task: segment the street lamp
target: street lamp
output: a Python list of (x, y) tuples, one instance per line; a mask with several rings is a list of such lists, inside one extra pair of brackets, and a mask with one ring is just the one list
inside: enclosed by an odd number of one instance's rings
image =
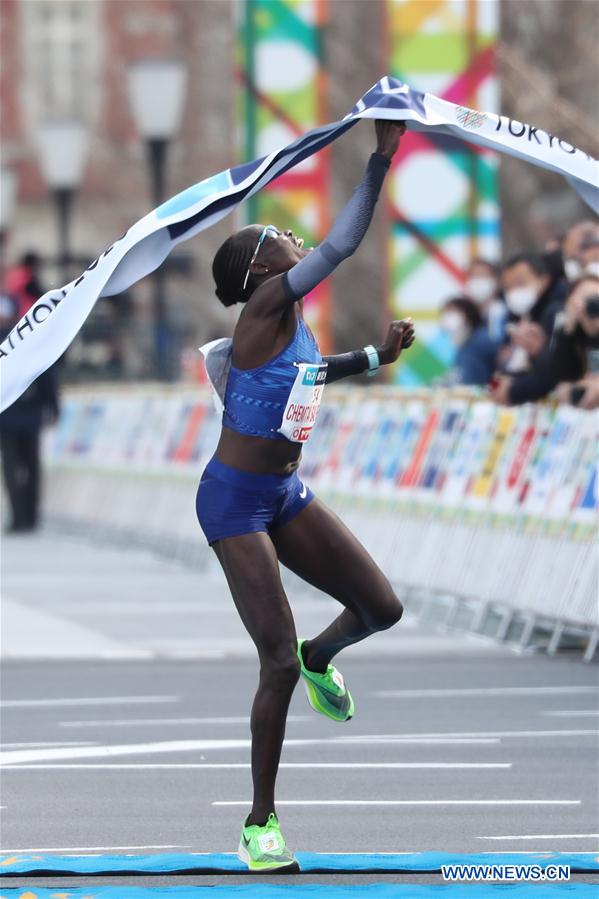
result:
[(58, 258), (62, 276), (66, 284), (70, 279), (69, 267), (71, 262), (69, 229), (73, 194), (82, 179), (88, 144), (87, 130), (83, 123), (77, 120), (44, 121), (38, 128), (38, 149), (43, 176), (55, 199), (58, 227)]
[[(186, 70), (184, 64), (173, 60), (144, 60), (131, 65), (128, 70), (128, 85), (130, 102), (136, 126), (146, 145), (152, 187), (153, 207), (159, 206), (164, 201), (165, 167), (169, 142), (178, 130), (182, 119), (186, 80)], [(156, 373), (161, 380), (174, 376), (171, 341), (166, 311), (165, 272), (160, 266), (154, 273), (154, 329)]]
[(12, 222), (13, 213), (16, 199), (17, 187), (17, 174), (13, 169), (1, 168), (0, 171), (0, 258), (3, 263), (4, 246), (6, 233)]

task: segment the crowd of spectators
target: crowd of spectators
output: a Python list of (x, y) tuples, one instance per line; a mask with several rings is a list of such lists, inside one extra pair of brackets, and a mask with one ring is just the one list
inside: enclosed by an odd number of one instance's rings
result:
[(599, 408), (599, 224), (585, 220), (571, 227), (560, 241), (551, 242), (542, 252), (521, 252), (508, 259), (499, 267), (486, 260), (476, 259), (467, 273), (462, 295), (450, 298), (442, 307), (440, 325), (452, 343), (455, 351), (453, 365), (444, 383), (486, 387), (491, 398), (499, 404), (517, 405), (538, 400), (551, 395), (558, 401), (589, 409)]

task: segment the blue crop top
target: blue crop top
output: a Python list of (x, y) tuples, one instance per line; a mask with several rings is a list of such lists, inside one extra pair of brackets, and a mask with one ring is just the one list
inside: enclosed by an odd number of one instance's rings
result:
[(289, 395), (297, 374), (295, 363), (321, 364), (322, 358), (317, 343), (302, 318), (298, 316), (297, 327), (294, 337), (278, 355), (261, 366), (247, 370), (238, 369), (232, 363), (227, 381), (222, 424), (239, 433), (271, 439), (287, 439), (278, 432)]

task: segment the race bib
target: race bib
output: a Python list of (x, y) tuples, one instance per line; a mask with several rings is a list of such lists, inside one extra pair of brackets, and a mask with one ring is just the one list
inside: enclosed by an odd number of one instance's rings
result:
[(309, 438), (317, 416), (320, 405), (327, 372), (327, 364), (293, 363), (297, 366), (298, 371), (285, 408), (281, 425), (277, 431), (290, 441), (303, 443)]

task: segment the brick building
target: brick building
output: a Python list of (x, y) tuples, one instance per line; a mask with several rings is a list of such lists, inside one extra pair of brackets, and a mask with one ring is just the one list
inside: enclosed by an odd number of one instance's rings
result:
[[(27, 248), (36, 248), (46, 261), (42, 275), (48, 287), (61, 283), (56, 264), (57, 237), (56, 212), (41, 174), (36, 144), (39, 125), (46, 119), (75, 118), (82, 120), (89, 130), (89, 149), (83, 179), (74, 199), (70, 240), (72, 256), (90, 259), (151, 208), (149, 175), (143, 143), (136, 131), (127, 94), (127, 64), (153, 57), (184, 60), (188, 74), (183, 125), (170, 146), (167, 162), (166, 193), (171, 194), (237, 161), (233, 114), (234, 92), (233, 51), (235, 34), (232, 5), (226, 0), (60, 0), (2, 0), (0, 97), (2, 116), (2, 165), (16, 170), (18, 177), (18, 202), (5, 243), (8, 264)], [(194, 278), (169, 277), (168, 289), (179, 324), (190, 327), (194, 338), (219, 326), (219, 307), (212, 301), (210, 279), (205, 277), (214, 249), (230, 229), (229, 221), (211, 230), (207, 239), (192, 242), (184, 248), (193, 261)], [(143, 332), (143, 322), (148, 319), (148, 284), (140, 284), (135, 291), (136, 318)], [(213, 314), (201, 317), (198, 309), (205, 303)], [(75, 276), (82, 266), (78, 263), (71, 274)]]

